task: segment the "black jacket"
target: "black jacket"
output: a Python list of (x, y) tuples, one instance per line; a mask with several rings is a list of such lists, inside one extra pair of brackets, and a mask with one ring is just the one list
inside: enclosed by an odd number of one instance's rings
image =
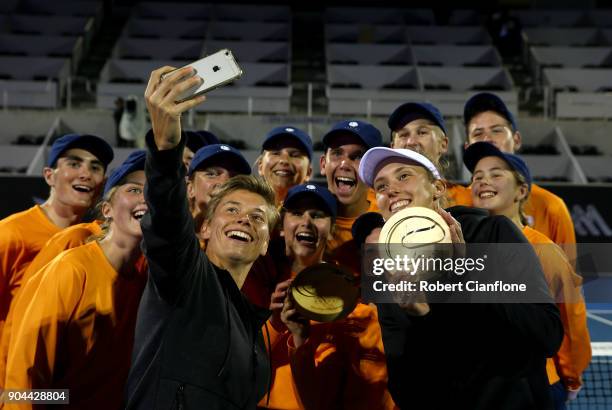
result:
[(157, 151), (150, 132), (146, 139), (149, 149), (145, 170), (147, 178), (146, 195), (149, 211), (141, 223), (144, 237), (144, 250), (149, 266), (150, 275), (139, 309), (132, 362), (127, 387), (127, 408), (147, 410), (160, 409), (253, 409), (264, 394), (269, 383), (270, 369), (260, 329), (270, 312), (252, 306), (241, 293), (229, 273), (212, 265), (200, 247), (194, 232), (194, 224), (188, 209), (184, 179), (185, 169), (181, 159), (184, 141), (173, 150)]
[[(547, 409), (551, 406), (545, 360), (557, 351), (563, 338), (563, 329), (557, 307), (552, 302), (539, 304), (529, 303), (499, 304), (431, 304), (429, 313), (422, 317), (409, 316), (394, 304), (379, 304), (378, 308), (389, 375), (389, 389), (397, 405), (403, 409), (435, 410), (440, 409), (492, 410)], [(500, 216), (488, 216), (487, 211), (464, 207), (454, 207), (448, 210), (461, 224), (466, 243), (521, 243), (527, 241), (510, 219)], [(528, 253), (507, 266), (499, 266), (499, 269), (506, 269), (510, 279), (525, 271), (533, 272), (539, 261), (534, 253)], [(535, 280), (543, 293), (543, 300), (547, 300), (547, 290), (541, 270), (537, 267)]]

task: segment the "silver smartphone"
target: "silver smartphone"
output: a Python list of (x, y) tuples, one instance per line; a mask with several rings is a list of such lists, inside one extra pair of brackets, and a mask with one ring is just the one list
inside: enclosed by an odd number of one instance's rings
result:
[[(190, 88), (178, 96), (176, 101), (177, 103), (185, 101), (234, 81), (242, 76), (242, 70), (238, 65), (231, 51), (227, 49), (223, 49), (217, 52), (185, 66), (180, 68), (189, 67), (194, 67), (195, 71), (194, 75), (200, 76), (204, 81), (201, 85)], [(162, 80), (174, 74), (178, 69), (163, 74), (161, 77)]]

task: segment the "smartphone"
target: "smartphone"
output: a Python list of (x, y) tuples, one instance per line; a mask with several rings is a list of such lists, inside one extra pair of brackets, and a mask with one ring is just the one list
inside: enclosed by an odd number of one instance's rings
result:
[[(194, 75), (200, 76), (204, 81), (201, 85), (190, 88), (178, 96), (176, 102), (180, 103), (227, 84), (241, 77), (243, 72), (237, 63), (231, 51), (227, 49), (223, 49), (217, 52), (185, 66), (180, 68), (189, 67), (194, 67), (195, 71)], [(178, 69), (165, 73), (161, 77), (162, 81), (166, 78), (174, 74)]]

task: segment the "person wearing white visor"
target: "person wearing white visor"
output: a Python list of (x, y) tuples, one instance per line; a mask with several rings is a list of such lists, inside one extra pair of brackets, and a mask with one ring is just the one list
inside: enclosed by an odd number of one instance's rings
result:
[[(395, 402), (400, 408), (457, 409), (547, 409), (551, 404), (544, 360), (557, 351), (563, 338), (563, 329), (558, 310), (551, 300), (550, 303), (516, 303), (512, 304), (490, 303), (471, 304), (441, 303), (413, 303), (401, 305), (392, 303), (377, 303), (389, 376), (389, 389)], [(440, 174), (432, 162), (422, 155), (411, 150), (376, 147), (367, 151), (360, 161), (359, 177), (375, 191), (378, 208), (385, 220), (403, 208), (419, 206), (438, 211), (449, 226), (453, 242), (482, 243), (527, 243), (525, 238), (508, 217), (490, 216), (483, 210), (465, 207), (452, 207), (446, 211), (442, 209), (445, 187)], [(527, 252), (509, 263), (489, 265), (510, 281), (528, 273), (532, 275), (542, 301), (550, 300), (536, 254)], [(368, 241), (376, 240), (376, 235), (370, 235)]]

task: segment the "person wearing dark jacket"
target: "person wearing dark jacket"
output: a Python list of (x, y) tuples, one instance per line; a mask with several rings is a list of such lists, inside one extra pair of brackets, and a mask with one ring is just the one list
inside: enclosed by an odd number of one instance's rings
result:
[(262, 181), (254, 177), (241, 175), (228, 180), (211, 199), (201, 234), (207, 243), (205, 254), (194, 233), (194, 223), (186, 202), (185, 169), (181, 159), (185, 143), (180, 130), (180, 114), (203, 101), (202, 97), (175, 104), (177, 94), (201, 82), (197, 76), (189, 77), (192, 69), (186, 68), (160, 82), (160, 76), (173, 68), (164, 67), (152, 72), (145, 96), (154, 129), (147, 134), (146, 190), (145, 195), (150, 214), (142, 222), (144, 250), (151, 273), (139, 307), (132, 364), (126, 389), (126, 409), (253, 409), (268, 387), (270, 371), (260, 329), (271, 313), (251, 305), (241, 293), (240, 289), (252, 264), (258, 256), (266, 253), (271, 230), (278, 218), (272, 190)]
[[(474, 303), (470, 304), (442, 303), (377, 304), (389, 374), (389, 389), (397, 405), (403, 409), (509, 409), (528, 409), (539, 410), (552, 408), (544, 361), (558, 350), (563, 337), (563, 329), (558, 309), (551, 303)], [(453, 243), (527, 243), (525, 238), (509, 219), (502, 216), (489, 216), (485, 210), (454, 206), (446, 212), (439, 207), (439, 199), (443, 197), (445, 187), (435, 166), (424, 156), (409, 150), (377, 147), (368, 151), (360, 162), (360, 178), (376, 191), (378, 208), (385, 219), (404, 208), (412, 206), (422, 206), (438, 211), (449, 226)], [(494, 269), (503, 270), (503, 277), (510, 282), (528, 273), (530, 285), (537, 291), (539, 300), (550, 301), (546, 286), (535, 252), (526, 252), (510, 261), (496, 263)], [(371, 231), (381, 224), (371, 220), (357, 224)], [(361, 232), (358, 236), (372, 243), (374, 234)]]

